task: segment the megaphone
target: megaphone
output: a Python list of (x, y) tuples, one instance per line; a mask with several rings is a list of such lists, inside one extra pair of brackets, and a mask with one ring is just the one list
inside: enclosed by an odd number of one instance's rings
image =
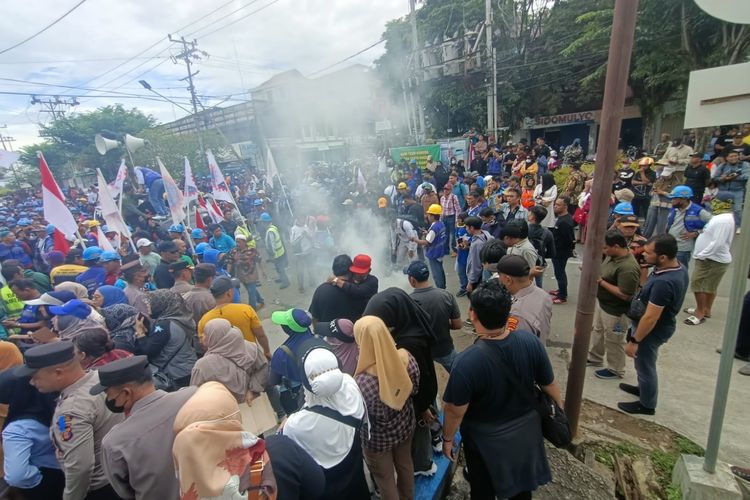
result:
[(129, 134), (126, 134), (124, 139), (125, 145), (129, 153), (133, 153), (145, 146), (149, 145), (149, 141), (141, 138), (138, 138)]
[(105, 138), (100, 134), (95, 134), (95, 146), (97, 150), (101, 155), (105, 155), (109, 151), (118, 148), (120, 145), (119, 141)]

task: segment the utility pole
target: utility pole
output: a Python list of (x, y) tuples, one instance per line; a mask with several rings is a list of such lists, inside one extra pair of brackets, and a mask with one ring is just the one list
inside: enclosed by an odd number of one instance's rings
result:
[(597, 284), (601, 266), (601, 251), (604, 241), (614, 167), (616, 162), (618, 138), (621, 126), (639, 0), (616, 0), (610, 41), (599, 137), (597, 142), (596, 173), (592, 190), (592, 203), (585, 246), (574, 328), (572, 355), (566, 388), (565, 407), (573, 435), (577, 435), (590, 339), (596, 298)]
[(2, 144), (3, 150), (8, 151), (13, 151), (12, 142), (15, 142), (16, 140), (15, 138), (8, 136), (4, 136), (0, 133), (0, 143)]
[(182, 45), (182, 51), (178, 54), (172, 57), (173, 63), (177, 64), (179, 60), (184, 61), (187, 68), (187, 76), (180, 81), (187, 81), (188, 85), (187, 89), (191, 95), (191, 101), (197, 136), (202, 155), (205, 155), (202, 133), (203, 128), (200, 123), (198, 115), (198, 100), (193, 80), (193, 77), (197, 75), (199, 71), (192, 72), (192, 65), (194, 61), (198, 61), (205, 57), (208, 57), (208, 53), (197, 49), (197, 39), (190, 42), (185, 40), (184, 36), (179, 38), (173, 38), (170, 33), (167, 38), (174, 43), (178, 43)]
[(493, 133), (496, 137), (496, 114), (497, 110), (496, 95), (497, 82), (496, 77), (496, 64), (493, 45), (493, 30), (492, 26), (493, 22), (492, 0), (485, 0), (486, 19), (485, 23), (486, 45), (487, 61), (492, 61), (491, 69), (494, 74), (488, 79), (487, 92), (487, 134)]
[[(41, 107), (40, 112), (50, 114), (54, 120), (65, 118), (65, 113), (72, 107), (79, 105), (79, 103), (75, 97), (71, 98), (62, 98), (59, 96), (55, 96), (52, 98), (39, 98), (36, 96), (32, 96), (31, 103), (33, 105), (39, 104)], [(40, 136), (44, 136), (41, 133)]]
[(420, 73), (423, 67), (423, 63), (420, 50), (418, 36), (416, 17), (416, 0), (409, 0), (410, 10), (410, 19), (412, 34), (412, 75), (414, 79), (414, 86), (417, 91), (412, 91), (415, 97), (413, 97), (417, 111), (419, 122), (419, 129), (417, 132), (416, 121), (415, 122), (415, 135), (420, 143), (424, 141), (425, 137), (425, 118), (420, 95)]

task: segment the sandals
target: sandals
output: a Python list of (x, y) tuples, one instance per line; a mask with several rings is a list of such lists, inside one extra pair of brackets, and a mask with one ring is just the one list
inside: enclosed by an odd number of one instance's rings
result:
[(743, 480), (746, 481), (750, 482), (750, 469), (736, 466), (732, 466), (730, 470), (734, 475)]
[(695, 316), (692, 315), (690, 316), (684, 320), (684, 324), (688, 325), (695, 326), (699, 325), (705, 322), (705, 318), (700, 318), (700, 319)]
[(567, 302), (567, 300), (558, 296), (556, 296), (552, 299), (552, 303), (555, 304), (566, 304)]
[[(696, 308), (694, 307), (691, 307), (683, 309), (683, 313), (684, 312), (690, 315), (694, 315), (696, 311)], [(703, 316), (708, 319), (712, 317), (709, 315), (708, 315)]]

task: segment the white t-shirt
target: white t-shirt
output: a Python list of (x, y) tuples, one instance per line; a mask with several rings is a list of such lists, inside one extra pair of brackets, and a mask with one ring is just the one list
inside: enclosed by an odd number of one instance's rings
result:
[(714, 215), (704, 227), (703, 232), (696, 238), (693, 254), (693, 258), (697, 260), (702, 260), (709, 259), (716, 262), (728, 264), (732, 261), (730, 250), (735, 231), (735, 224), (733, 212)]

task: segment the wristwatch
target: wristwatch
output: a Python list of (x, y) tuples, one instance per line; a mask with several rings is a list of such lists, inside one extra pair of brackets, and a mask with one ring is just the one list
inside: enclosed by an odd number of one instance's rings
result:
[(628, 343), (632, 343), (637, 345), (641, 343), (641, 341), (638, 341), (635, 339), (636, 338), (631, 336), (628, 340)]

